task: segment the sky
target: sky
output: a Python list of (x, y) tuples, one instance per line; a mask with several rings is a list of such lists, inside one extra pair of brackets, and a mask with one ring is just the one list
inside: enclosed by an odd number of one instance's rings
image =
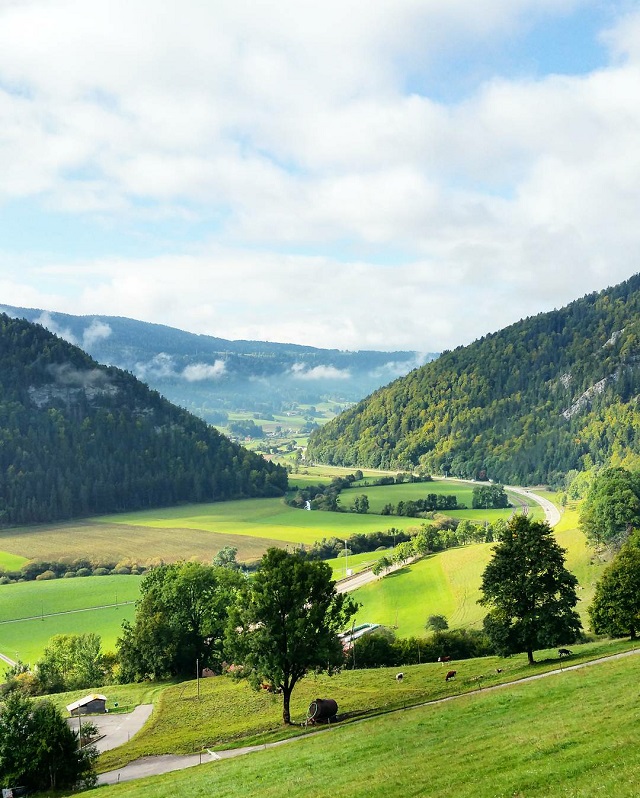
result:
[(279, 341), (342, 349), (439, 351), (461, 345), (516, 321), (625, 280), (640, 268), (640, 8), (627, 0), (275, 0), (0, 0), (0, 303), (69, 313), (125, 316), (225, 338)]

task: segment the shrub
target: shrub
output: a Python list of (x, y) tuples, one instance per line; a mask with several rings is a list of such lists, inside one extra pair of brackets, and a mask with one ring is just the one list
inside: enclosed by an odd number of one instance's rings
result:
[(46, 570), (35, 577), (36, 581), (41, 581), (55, 579), (57, 578), (55, 573), (51, 570)]
[(83, 577), (92, 575), (92, 569), (84, 567), (78, 569), (77, 574), (78, 577)]

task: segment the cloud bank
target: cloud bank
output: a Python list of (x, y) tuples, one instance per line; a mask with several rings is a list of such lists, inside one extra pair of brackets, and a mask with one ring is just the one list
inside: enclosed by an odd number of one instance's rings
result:
[[(638, 269), (640, 197), (640, 13), (622, 2), (612, 2), (591, 33), (590, 45), (600, 53), (593, 63), (543, 69), (540, 58), (561, 66), (557, 52), (543, 52), (546, 27), (570, 32), (601, 7), (590, 0), (449, 0), (377, 0), (302, 4), (287, 0), (264, 7), (237, 0), (162, 2), (162, 14), (151, 0), (95, 0), (89, 13), (71, 0), (30, 0), (24, 3), (0, 3), (0, 226), (18, 231), (0, 254), (0, 293), (6, 303), (74, 312), (125, 315), (223, 337), (299, 342), (323, 347), (437, 350), (452, 347), (516, 320), (625, 279)], [(520, 45), (521, 56), (505, 62), (495, 54)], [(525, 46), (536, 32), (542, 46)]]

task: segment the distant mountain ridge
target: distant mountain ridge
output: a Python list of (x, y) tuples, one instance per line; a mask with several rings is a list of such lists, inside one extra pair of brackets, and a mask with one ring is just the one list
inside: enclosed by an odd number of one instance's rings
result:
[(35, 324), (0, 314), (0, 524), (22, 524), (59, 520), (103, 513), (241, 497), (282, 495), (287, 486), (286, 470), (235, 444), (199, 418), (174, 405), (124, 370), (100, 365), (82, 350)]
[(340, 402), (350, 403), (357, 401), (379, 387), (436, 357), (438, 353), (364, 351), (353, 352), (292, 344), (237, 340), (233, 341), (206, 335), (199, 335), (163, 325), (114, 316), (99, 315), (79, 316), (44, 310), (3, 305), (0, 310), (11, 316), (38, 323), (85, 350), (98, 361), (129, 371), (171, 400), (216, 424), (219, 410), (279, 411), (292, 402), (315, 404), (328, 397)]
[(523, 484), (541, 482), (559, 483), (568, 471), (599, 463), (640, 466), (640, 274), (622, 284), (572, 302), (567, 307), (526, 319), (456, 350), (443, 353), (438, 359), (380, 389), (315, 432), (310, 439), (307, 454), (308, 459), (353, 467), (416, 468), (468, 478), (487, 478)]

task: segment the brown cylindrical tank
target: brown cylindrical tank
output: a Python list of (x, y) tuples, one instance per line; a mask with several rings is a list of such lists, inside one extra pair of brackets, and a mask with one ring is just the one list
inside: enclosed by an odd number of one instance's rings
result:
[(307, 715), (308, 721), (313, 722), (318, 722), (322, 723), (331, 722), (331, 719), (337, 714), (338, 706), (336, 701), (332, 699), (320, 699), (316, 698), (310, 705)]

